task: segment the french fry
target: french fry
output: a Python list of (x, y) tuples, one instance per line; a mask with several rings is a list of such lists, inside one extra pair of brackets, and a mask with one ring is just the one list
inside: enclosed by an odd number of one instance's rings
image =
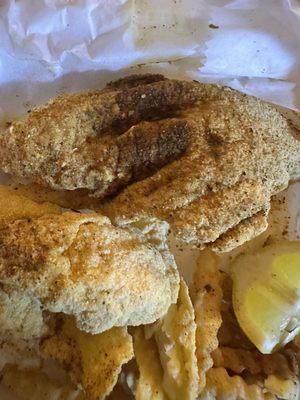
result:
[(199, 379), (199, 391), (201, 392), (205, 386), (205, 376), (207, 371), (212, 367), (213, 363), (211, 353), (217, 348), (219, 343), (217, 336), (222, 321), (221, 316), (222, 288), (221, 290), (221, 275), (218, 269), (217, 258), (210, 250), (201, 251), (197, 264), (197, 268), (194, 275), (194, 284), (192, 292), (192, 298), (195, 311), (196, 331), (196, 353), (198, 365)]
[(207, 372), (206, 379), (206, 385), (200, 396), (199, 400), (261, 400), (274, 400), (277, 398), (271, 393), (265, 393), (264, 390), (257, 385), (248, 385), (241, 377), (237, 375), (232, 377), (228, 375), (226, 369), (222, 368), (212, 368)]
[(255, 349), (251, 350), (226, 347), (220, 347), (212, 353), (215, 367), (222, 367), (230, 370), (240, 375), (243, 371), (247, 371), (254, 375), (262, 374), (269, 375), (276, 375), (283, 379), (289, 379), (295, 377), (295, 372), (292, 367), (288, 355), (284, 352), (276, 352), (272, 354), (264, 355)]
[(171, 305), (167, 314), (160, 322), (155, 324), (154, 334), (157, 342), (163, 371), (163, 387), (168, 396), (172, 400), (179, 400), (183, 399), (190, 400), (197, 398), (198, 390), (198, 372), (196, 354), (196, 344), (195, 337), (196, 333), (195, 314), (189, 294), (188, 288), (182, 278), (181, 280), (179, 294), (177, 304)]
[(135, 396), (136, 400), (167, 400), (168, 398), (163, 388), (163, 370), (161, 365), (156, 342), (153, 336), (152, 338), (146, 339), (143, 327), (138, 327), (134, 329), (133, 335), (134, 351), (139, 371), (139, 379), (138, 379), (135, 391)]

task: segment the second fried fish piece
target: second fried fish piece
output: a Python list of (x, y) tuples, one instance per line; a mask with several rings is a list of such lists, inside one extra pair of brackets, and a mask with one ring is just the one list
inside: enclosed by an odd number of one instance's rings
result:
[(172, 256), (163, 254), (155, 247), (146, 242), (143, 237), (112, 225), (107, 217), (95, 214), (68, 213), (60, 215), (47, 215), (37, 218), (24, 219), (11, 222), (0, 228), (0, 277), (2, 302), (0, 334), (2, 338), (12, 338), (29, 340), (33, 336), (37, 338), (45, 333), (45, 323), (44, 312), (61, 313), (74, 316), (78, 328), (86, 332), (97, 333), (104, 331), (114, 326), (138, 325), (152, 322), (166, 313), (170, 304), (176, 301), (179, 283), (178, 273)]

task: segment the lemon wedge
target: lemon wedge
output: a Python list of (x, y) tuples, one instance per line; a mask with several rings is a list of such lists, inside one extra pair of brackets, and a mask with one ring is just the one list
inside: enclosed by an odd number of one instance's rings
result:
[(294, 338), (300, 331), (300, 242), (281, 242), (267, 246), (258, 252), (240, 255), (231, 265), (230, 269), (233, 282), (233, 308), (240, 326), (251, 341), (262, 353), (268, 354), (283, 346)]

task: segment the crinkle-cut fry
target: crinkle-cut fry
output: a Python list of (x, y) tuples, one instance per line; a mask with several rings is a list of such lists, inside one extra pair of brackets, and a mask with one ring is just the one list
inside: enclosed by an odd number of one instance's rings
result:
[(100, 334), (94, 335), (83, 332), (78, 329), (70, 318), (63, 318), (60, 330), (51, 337), (47, 338), (41, 346), (41, 352), (44, 357), (54, 359), (63, 365), (69, 373), (72, 380), (77, 384), (81, 385), (88, 400), (100, 400), (105, 398), (113, 389), (116, 383), (123, 364), (127, 363), (133, 356), (133, 349), (132, 338), (127, 332), (127, 328), (113, 328)]
[(159, 323), (156, 323), (153, 330), (159, 351), (161, 363), (163, 368), (163, 387), (167, 395), (170, 400), (192, 400), (197, 398), (198, 392), (198, 375), (195, 340), (196, 330), (195, 318), (193, 306), (190, 298), (188, 288), (183, 279), (181, 279), (178, 299), (176, 304), (171, 305), (167, 314)]
[(214, 367), (219, 368), (224, 368), (229, 369), (235, 373), (239, 374), (246, 370), (253, 374), (257, 374), (261, 372), (261, 366), (258, 362), (254, 357), (251, 351), (246, 350), (242, 349), (238, 349), (227, 347), (219, 347), (212, 352)]
[(44, 373), (38, 369), (19, 370), (17, 366), (7, 365), (2, 372), (2, 382), (7, 389), (20, 400), (86, 400), (77, 388), (67, 383), (63, 385), (51, 379)]
[(253, 384), (249, 385), (239, 376), (229, 376), (225, 368), (212, 368), (207, 372), (206, 379), (206, 385), (199, 398), (199, 400), (274, 400), (277, 398), (271, 393), (266, 392), (257, 385)]
[(200, 394), (205, 385), (205, 377), (206, 373), (213, 365), (211, 354), (218, 346), (218, 341), (217, 334), (222, 322), (221, 313), (222, 292), (221, 285), (221, 275), (218, 269), (218, 264), (216, 255), (210, 250), (204, 250), (200, 255), (197, 264), (197, 268), (194, 275), (194, 286), (192, 292), (192, 297), (195, 311), (196, 331), (196, 353), (198, 365), (199, 379), (199, 386)]
[(299, 400), (300, 396), (300, 384), (298, 380), (294, 379), (283, 379), (275, 375), (271, 375), (264, 381), (264, 385), (266, 389), (275, 395), (279, 398), (285, 400)]
[(212, 354), (215, 367), (222, 367), (230, 370), (240, 375), (245, 369), (253, 375), (261, 374), (262, 373), (268, 375), (274, 374), (284, 379), (294, 378), (296, 371), (293, 371), (289, 358), (285, 352), (276, 352), (272, 354), (262, 354), (258, 351), (254, 349), (250, 351), (250, 350), (226, 347), (218, 347)]
[(135, 392), (135, 396), (136, 400), (167, 400), (168, 398), (163, 388), (163, 371), (156, 342), (153, 336), (148, 339), (146, 339), (143, 327), (138, 327), (134, 329), (133, 334), (134, 351), (139, 373), (139, 378), (136, 385)]

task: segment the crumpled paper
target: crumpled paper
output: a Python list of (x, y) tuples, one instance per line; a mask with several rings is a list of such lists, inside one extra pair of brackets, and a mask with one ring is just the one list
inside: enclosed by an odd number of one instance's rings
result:
[(211, 2), (216, 5), (211, 7), (211, 19), (219, 28), (210, 35), (210, 39), (206, 42), (207, 48), (205, 52), (206, 61), (200, 71), (201, 77), (211, 81), (223, 83), (242, 91), (262, 98), (271, 102), (296, 110), (300, 110), (300, 0), (278, 0), (274, 1), (264, 0), (217, 1)]
[(294, 110), (300, 110), (300, 0), (79, 0), (3, 0), (0, 4), (0, 120), (10, 120), (33, 106), (60, 92), (101, 87), (109, 80), (138, 71), (160, 71), (170, 75), (221, 83)]
[(0, 48), (0, 81), (1, 89), (0, 104), (3, 119), (10, 119), (59, 92), (101, 87), (108, 81), (138, 69), (140, 64), (163, 62), (167, 63), (171, 60), (193, 57), (197, 57), (197, 68), (200, 64), (204, 47), (203, 39), (208, 31), (207, 21), (210, 17), (204, 3), (193, 0), (153, 0), (149, 1), (141, 0), (21, 0), (6, 0), (0, 9), (0, 33), (1, 37)]

